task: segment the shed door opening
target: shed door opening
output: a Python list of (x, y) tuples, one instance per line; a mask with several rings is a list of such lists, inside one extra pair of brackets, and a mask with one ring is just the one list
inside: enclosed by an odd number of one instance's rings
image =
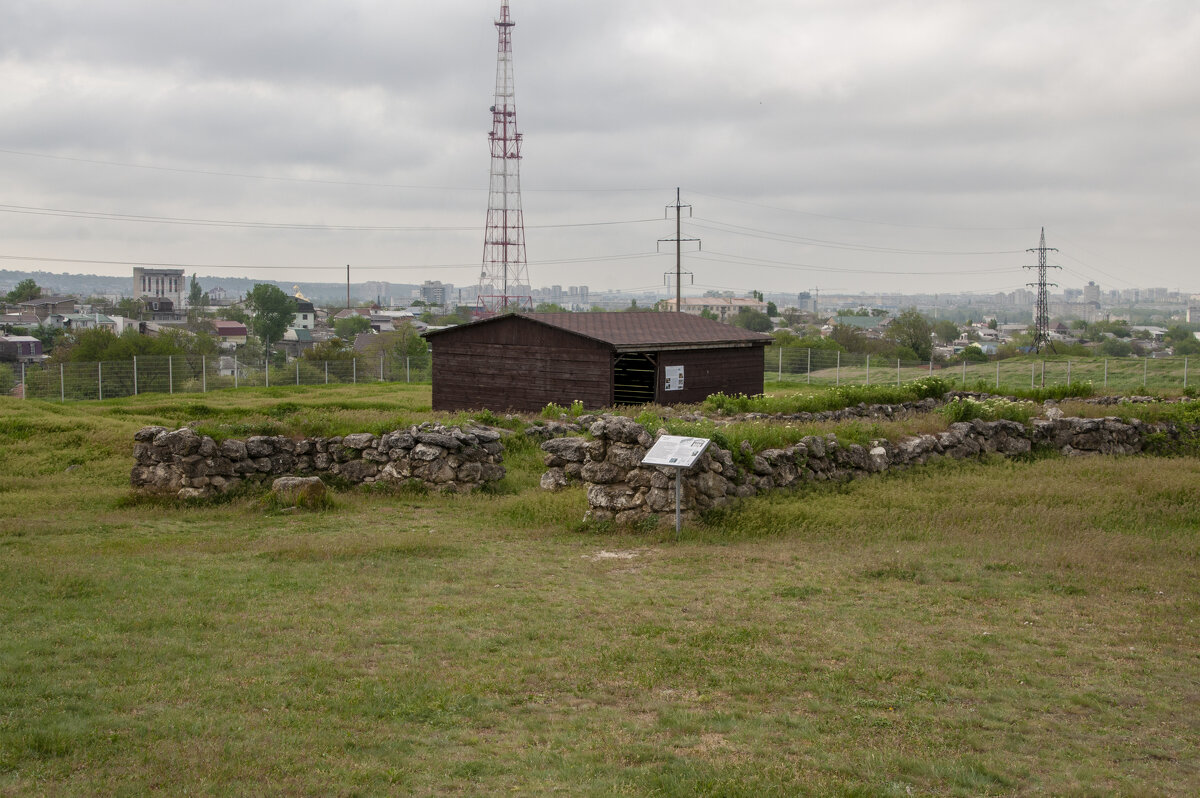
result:
[(656, 396), (656, 386), (657, 366), (655, 356), (650, 354), (631, 353), (619, 355), (614, 366), (614, 405), (636, 405), (654, 403)]

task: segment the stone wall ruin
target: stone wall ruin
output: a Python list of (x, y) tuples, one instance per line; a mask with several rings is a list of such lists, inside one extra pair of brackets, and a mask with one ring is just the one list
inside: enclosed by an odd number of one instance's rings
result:
[(320, 437), (297, 440), (284, 436), (255, 436), (244, 440), (228, 439), (219, 443), (188, 428), (173, 430), (158, 426), (143, 428), (136, 433), (131, 484), (138, 492), (182, 498), (195, 498), (223, 494), (247, 484), (270, 484), (276, 477), (302, 475), (329, 477), (354, 485), (377, 483), (406, 484), (414, 481), (436, 491), (464, 492), (504, 478), (502, 432), (486, 427), (458, 428), (429, 423), (380, 435), (365, 433), (326, 438)]
[[(1129, 455), (1141, 453), (1150, 433), (1178, 434), (1171, 425), (1156, 425), (1134, 420), (1127, 423), (1115, 418), (1088, 419), (1059, 417), (1034, 419), (1029, 426), (1013, 421), (972, 421), (952, 424), (946, 432), (915, 437), (896, 442), (881, 439), (866, 446), (840, 443), (834, 434), (806, 437), (792, 446), (753, 453), (747, 449), (738, 456), (712, 443), (693, 467), (683, 472), (681, 508), (685, 517), (695, 518), (701, 511), (726, 505), (736, 499), (810, 483), (847, 480), (926, 463), (935, 458), (966, 459), (991, 454), (1008, 457), (1027, 455), (1036, 450), (1053, 450), (1067, 456), (1098, 454)], [(548, 469), (540, 485), (549, 491), (580, 481), (587, 487), (588, 518), (626, 525), (675, 515), (674, 469), (640, 465), (655, 436), (630, 418), (605, 415), (588, 428), (590, 437), (553, 438), (542, 445)]]

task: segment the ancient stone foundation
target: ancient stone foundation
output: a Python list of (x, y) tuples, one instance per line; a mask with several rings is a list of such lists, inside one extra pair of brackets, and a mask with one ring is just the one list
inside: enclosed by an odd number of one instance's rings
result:
[[(984, 455), (1019, 456), (1046, 448), (1070, 456), (1094, 454), (1140, 454), (1149, 434), (1174, 428), (1116, 419), (1055, 418), (1035, 420), (1028, 426), (1012, 421), (954, 423), (945, 433), (918, 436), (898, 442), (879, 440), (868, 446), (839, 443), (834, 435), (806, 437), (791, 447), (756, 452), (744, 451), (735, 454), (712, 443), (695, 465), (683, 473), (681, 508), (687, 517), (741, 498), (811, 482), (840, 481), (926, 463), (935, 458), (967, 459)], [(673, 518), (675, 469), (639, 465), (655, 438), (629, 417), (605, 416), (589, 426), (590, 439), (580, 437), (552, 439), (542, 444), (548, 469), (541, 481), (543, 489), (557, 489), (575, 481), (586, 485), (589, 518), (631, 525), (657, 516)]]
[(349, 484), (389, 483), (400, 484), (416, 482), (438, 491), (469, 491), (504, 477), (502, 432), (482, 427), (462, 428), (425, 424), (379, 436), (367, 433), (327, 438), (294, 439), (284, 436), (257, 436), (242, 440), (215, 441), (188, 428), (169, 430), (164, 427), (145, 427), (135, 434), (134, 456), (136, 463), (130, 475), (133, 489), (150, 494), (192, 498), (225, 493), (247, 483), (269, 484), (277, 477), (295, 475), (331, 477)]

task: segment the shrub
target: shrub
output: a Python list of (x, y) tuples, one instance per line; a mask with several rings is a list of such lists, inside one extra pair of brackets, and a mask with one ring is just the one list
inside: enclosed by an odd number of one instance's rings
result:
[(1015, 402), (1002, 397), (993, 397), (983, 400), (956, 397), (941, 408), (940, 412), (952, 423), (963, 422), (979, 419), (986, 421), (1005, 420), (1027, 423), (1038, 411), (1034, 402), (1022, 401)]

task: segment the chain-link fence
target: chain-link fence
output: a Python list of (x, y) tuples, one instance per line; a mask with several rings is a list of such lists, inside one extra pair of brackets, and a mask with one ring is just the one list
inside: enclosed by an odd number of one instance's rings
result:
[[(198, 393), (239, 387), (384, 382), (429, 383), (432, 377), (429, 358), (416, 359), (387, 355), (328, 361), (295, 360), (285, 365), (269, 365), (264, 361), (247, 362), (231, 357), (184, 356), (135, 358), (128, 361), (31, 365), (8, 365), (23, 397), (62, 401), (107, 399), (150, 393)], [(935, 374), (964, 388), (1001, 391), (1089, 381), (1099, 389), (1133, 392), (1139, 390), (1181, 390), (1196, 386), (1189, 358), (1043, 358), (1034, 356), (987, 362), (950, 364), (904, 361), (873, 355), (865, 355), (826, 350), (767, 346), (763, 359), (767, 386), (808, 385), (816, 386), (901, 384)]]
[(1180, 390), (1195, 386), (1197, 376), (1190, 373), (1191, 365), (1188, 357), (1154, 358), (1077, 358), (1032, 356), (985, 362), (940, 363), (903, 361), (876, 355), (853, 354), (835, 351), (791, 347), (769, 346), (763, 357), (767, 385), (798, 385), (831, 386), (845, 384), (866, 385), (901, 384), (934, 374), (964, 388), (1002, 391), (1090, 381), (1097, 389), (1126, 391), (1149, 390)]
[(127, 361), (116, 361), (12, 366), (14, 378), (22, 388), (22, 397), (62, 401), (107, 399), (150, 393), (197, 393), (242, 387), (382, 382), (428, 383), (432, 380), (429, 360), (386, 355), (327, 361), (296, 360), (283, 365), (269, 364), (265, 361), (247, 362), (234, 357), (182, 356), (158, 357), (137, 357)]

